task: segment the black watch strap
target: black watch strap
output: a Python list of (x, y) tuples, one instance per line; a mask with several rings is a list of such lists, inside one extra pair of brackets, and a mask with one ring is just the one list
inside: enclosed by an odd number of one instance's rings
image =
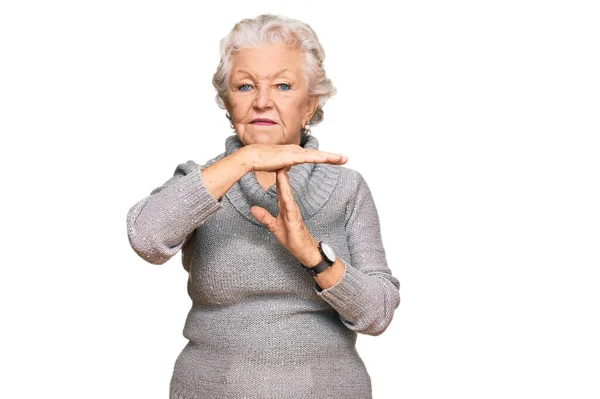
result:
[(331, 266), (331, 265), (326, 262), (322, 259), (319, 264), (313, 267), (308, 267), (304, 265), (301, 265), (313, 276), (315, 276), (327, 269)]
[[(319, 241), (318, 248), (321, 255), (321, 259), (319, 263), (313, 267), (309, 267), (302, 265), (313, 277), (324, 271), (333, 265), (333, 260), (330, 260), (328, 256), (325, 252), (322, 245), (324, 244), (323, 241)], [(330, 247), (326, 244), (325, 244), (328, 248)]]

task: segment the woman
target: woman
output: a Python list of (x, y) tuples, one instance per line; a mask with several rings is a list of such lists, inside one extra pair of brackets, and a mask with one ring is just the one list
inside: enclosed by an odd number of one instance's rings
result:
[(299, 21), (268, 14), (240, 21), (221, 42), (221, 61), (213, 79), (219, 105), (225, 109), (235, 133), (225, 139), (225, 152), (200, 165), (191, 160), (176, 167), (173, 177), (131, 208), (126, 221), (131, 246), (146, 262), (163, 264), (182, 249), (182, 264), (189, 273), (187, 290), (193, 302), (182, 333), (189, 341), (176, 360), (170, 388), (170, 399), (242, 398), (371, 398), (371, 379), (355, 347), (357, 333), (379, 335), (387, 328), (400, 301), (399, 283), (388, 268), (381, 237), (378, 215), (369, 187), (360, 173), (343, 166), (348, 157), (319, 150), (317, 140), (307, 129), (323, 120), (323, 104), (335, 91), (323, 68), (324, 51), (311, 27)]

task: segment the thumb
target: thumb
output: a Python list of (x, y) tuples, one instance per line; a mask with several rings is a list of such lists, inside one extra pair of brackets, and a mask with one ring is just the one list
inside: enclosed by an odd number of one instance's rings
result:
[(276, 219), (265, 209), (261, 207), (257, 206), (253, 206), (250, 208), (250, 212), (255, 219), (262, 223), (271, 231), (273, 231), (272, 229), (275, 225)]

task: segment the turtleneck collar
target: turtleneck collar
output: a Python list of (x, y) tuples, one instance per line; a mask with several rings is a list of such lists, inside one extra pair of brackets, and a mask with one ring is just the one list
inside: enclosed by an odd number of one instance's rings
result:
[[(303, 219), (306, 220), (318, 212), (330, 197), (336, 185), (340, 171), (339, 166), (323, 163), (300, 163), (292, 166), (288, 172), (289, 179), (295, 201), (299, 206)], [(250, 206), (261, 206), (271, 213), (274, 217), (278, 217), (278, 205), (276, 184), (271, 185), (265, 192), (253, 172), (249, 172), (236, 182), (226, 194), (229, 200), (239, 212), (255, 224), (265, 226), (250, 214)], [(236, 134), (227, 137), (225, 144), (225, 155), (229, 155), (244, 146)], [(300, 147), (307, 148), (319, 149), (319, 144), (317, 138), (311, 135), (301, 135)]]

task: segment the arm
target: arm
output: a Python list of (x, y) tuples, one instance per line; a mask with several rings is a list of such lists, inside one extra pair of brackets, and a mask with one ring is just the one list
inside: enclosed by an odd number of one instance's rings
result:
[(222, 197), (243, 174), (243, 163), (239, 162), (240, 157), (232, 154), (219, 160), (206, 168), (190, 160), (177, 166), (173, 176), (161, 186), (153, 190), (150, 195), (139, 201), (127, 213), (127, 231), (130, 244), (136, 253), (146, 261), (153, 264), (164, 264), (182, 248), (198, 226), (202, 224), (210, 215), (222, 208)]
[(370, 189), (360, 173), (356, 171), (358, 183), (356, 197), (349, 207), (346, 225), (346, 235), (350, 250), (350, 259), (337, 258), (328, 275), (323, 276), (323, 280), (338, 280), (332, 285), (324, 282), (325, 289), (321, 288), (316, 275), (314, 290), (337, 311), (341, 320), (349, 329), (368, 335), (379, 335), (385, 331), (392, 320), (395, 309), (399, 306), (400, 300), (399, 290), (400, 286), (399, 280), (392, 275), (387, 263), (381, 235), (378, 213)]

